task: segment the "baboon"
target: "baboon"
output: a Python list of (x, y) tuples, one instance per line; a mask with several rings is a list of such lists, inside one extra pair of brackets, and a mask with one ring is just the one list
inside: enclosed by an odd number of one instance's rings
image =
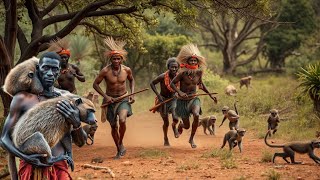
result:
[[(277, 130), (278, 124), (281, 121), (279, 121), (280, 119), (278, 114), (278, 110), (274, 109), (271, 109), (270, 112), (270, 114), (267, 121), (268, 123), (268, 130), (272, 130), (273, 131), (272, 134), (275, 134)], [(269, 133), (269, 136), (271, 136), (271, 133)]]
[(13, 96), (19, 92), (24, 91), (29, 92), (34, 94), (38, 94), (42, 92), (43, 92), (43, 88), (39, 79), (36, 74), (36, 67), (39, 62), (39, 58), (33, 57), (19, 64), (12, 69), (11, 70), (7, 76), (4, 83), (3, 90), (10, 95)]
[(90, 144), (87, 139), (86, 143), (87, 145), (91, 145), (94, 144), (94, 137), (96, 130), (97, 132), (98, 125), (96, 124), (90, 125), (88, 124), (83, 126), (83, 130), (86, 132), (87, 136), (87, 138), (91, 140), (91, 142)]
[[(76, 98), (58, 97), (45, 101), (41, 102), (36, 105), (25, 113), (20, 119), (17, 123), (13, 130), (12, 135), (13, 142), (16, 147), (21, 151), (26, 154), (47, 154), (47, 159), (42, 160), (48, 163), (53, 163), (65, 159), (70, 160), (68, 156), (52, 157), (51, 148), (55, 146), (58, 142), (64, 138), (65, 134), (71, 131), (71, 125), (60, 112), (56, 110), (56, 105), (59, 101), (66, 100), (70, 101), (79, 109), (80, 113), (80, 121), (89, 124), (96, 124), (96, 119), (94, 115), (95, 110), (92, 102), (84, 98)], [(67, 143), (71, 145), (71, 137), (70, 139), (70, 143)]]
[(230, 96), (235, 96), (237, 93), (237, 89), (232, 85), (228, 85), (225, 89), (225, 94), (229, 95)]
[(93, 105), (99, 104), (99, 100), (98, 97), (99, 99), (99, 94), (94, 93), (90, 91), (91, 92), (89, 92), (85, 95), (83, 96), (86, 98), (90, 100), (95, 104)]
[(222, 143), (221, 150), (225, 145), (228, 140), (229, 147), (230, 149), (231, 150), (238, 145), (241, 154), (242, 150), (242, 141), (244, 136), (246, 132), (247, 131), (243, 128), (240, 128), (236, 130), (231, 130), (226, 133), (223, 140), (223, 145)]
[(231, 109), (227, 106), (225, 106), (222, 108), (222, 112), (224, 116), (224, 117), (220, 125), (218, 126), (221, 127), (226, 119), (228, 119), (230, 121), (229, 124), (229, 129), (231, 130), (236, 129), (234, 130), (238, 129), (239, 125), (239, 118), (240, 118), (239, 114), (237, 110), (236, 104), (237, 100), (234, 104), (234, 106), (235, 110), (229, 110)]
[(290, 163), (287, 159), (287, 157), (289, 157), (291, 161), (291, 163), (295, 164), (300, 164), (303, 162), (299, 162), (295, 161), (294, 157), (295, 153), (296, 152), (300, 154), (305, 154), (307, 153), (311, 159), (312, 159), (318, 164), (320, 164), (320, 158), (315, 155), (314, 153), (314, 149), (316, 148), (320, 148), (320, 139), (308, 141), (299, 141), (289, 142), (284, 144), (278, 145), (269, 144), (267, 141), (268, 134), (272, 133), (270, 131), (269, 129), (266, 134), (264, 140), (266, 145), (272, 148), (282, 148), (284, 152), (282, 153), (276, 153), (274, 154), (272, 162), (274, 163), (275, 159), (277, 156), (281, 157), (288, 163)]
[(250, 82), (252, 78), (252, 76), (246, 76), (248, 77), (244, 77), (240, 79), (240, 90), (242, 86), (245, 85), (247, 88), (247, 90), (250, 86), (251, 88)]
[(204, 130), (204, 134), (208, 135), (206, 131), (208, 129), (210, 133), (210, 135), (215, 135), (215, 128), (216, 116), (212, 115), (213, 116), (209, 116), (202, 118), (199, 119), (199, 125), (197, 126), (201, 126), (202, 125)]
[(320, 138), (320, 131), (316, 131), (316, 136), (319, 140)]

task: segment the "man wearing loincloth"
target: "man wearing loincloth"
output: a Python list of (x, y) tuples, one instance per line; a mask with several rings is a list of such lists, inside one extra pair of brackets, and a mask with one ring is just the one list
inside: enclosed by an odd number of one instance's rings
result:
[[(176, 110), (177, 115), (182, 118), (182, 123), (179, 124), (178, 130), (181, 135), (183, 129), (190, 129), (190, 123), (189, 118), (192, 113), (194, 119), (193, 121), (191, 134), (189, 140), (189, 142), (192, 148), (196, 148), (197, 147), (193, 139), (199, 124), (199, 115), (202, 115), (200, 100), (198, 97), (192, 96), (196, 94), (197, 86), (205, 92), (209, 93), (206, 87), (202, 81), (203, 70), (205, 65), (205, 58), (201, 56), (200, 52), (195, 44), (189, 44), (182, 47), (177, 58), (181, 68), (178, 74), (172, 81), (170, 85), (178, 94), (177, 105)], [(209, 95), (216, 103), (217, 101), (216, 96)], [(178, 89), (176, 85), (174, 84), (180, 83), (180, 89)]]
[[(161, 74), (153, 80), (150, 84), (150, 85), (152, 89), (156, 95), (155, 104), (158, 104), (166, 100), (174, 97), (174, 96), (175, 91), (170, 87), (170, 83), (172, 80), (176, 75), (179, 68), (179, 64), (176, 60), (176, 58), (169, 58), (166, 64), (168, 69), (166, 72)], [(174, 98), (174, 99), (166, 103), (159, 107), (155, 110), (152, 112), (158, 111), (160, 114), (163, 120), (164, 124), (163, 123), (164, 142), (164, 146), (170, 146), (170, 145), (167, 134), (169, 125), (169, 115), (171, 112), (173, 121), (172, 126), (173, 131), (176, 138), (180, 136), (177, 130), (176, 125), (178, 122), (178, 118), (176, 115), (175, 111), (176, 103), (176, 99)], [(160, 93), (157, 91), (156, 86), (159, 82), (160, 84)], [(179, 86), (178, 83), (177, 86)]]
[[(134, 80), (131, 69), (129, 67), (122, 65), (122, 61), (126, 60), (127, 51), (123, 49), (125, 42), (121, 41), (114, 41), (112, 37), (107, 37), (105, 43), (110, 48), (106, 50), (105, 55), (110, 61), (111, 63), (102, 69), (99, 74), (96, 78), (93, 84), (93, 88), (101, 95), (104, 97), (103, 104), (110, 103), (107, 107), (102, 109), (102, 122), (104, 122), (106, 117), (110, 124), (111, 128), (111, 133), (114, 141), (117, 148), (117, 153), (114, 159), (118, 159), (126, 154), (126, 150), (123, 144), (123, 138), (125, 134), (126, 130), (126, 118), (132, 115), (131, 105), (134, 101), (134, 97), (132, 96), (117, 101), (116, 98), (120, 98), (123, 96), (127, 95), (126, 80), (130, 81), (129, 82), (131, 93), (135, 92), (134, 91)], [(99, 85), (104, 79), (106, 83), (106, 93), (103, 92)], [(119, 129), (118, 124), (117, 119), (119, 119)]]

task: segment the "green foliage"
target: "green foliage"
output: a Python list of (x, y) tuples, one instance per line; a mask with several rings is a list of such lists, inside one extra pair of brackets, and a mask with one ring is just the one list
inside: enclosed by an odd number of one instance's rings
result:
[(273, 169), (271, 169), (267, 171), (265, 175), (266, 177), (267, 175), (267, 179), (270, 180), (279, 180), (281, 176), (280, 173), (277, 172)]
[(153, 158), (166, 157), (169, 155), (165, 152), (160, 150), (154, 149), (145, 149), (147, 150), (143, 150), (139, 152), (138, 157), (143, 158)]
[(262, 153), (261, 162), (272, 162), (273, 155), (270, 151), (264, 150)]
[(84, 58), (87, 56), (89, 56), (93, 49), (93, 47), (90, 43), (89, 39), (87, 37), (80, 35), (76, 35), (72, 37), (71, 42), (71, 59), (75, 61), (79, 62)]
[(308, 95), (314, 100), (320, 100), (320, 63), (319, 63), (312, 65), (310, 64), (306, 69), (302, 68), (301, 69), (297, 74), (299, 77), (299, 81), (301, 82), (299, 86), (301, 88), (302, 92), (304, 95)]
[(283, 67), (285, 58), (289, 56), (295, 49), (299, 48), (303, 40), (309, 35), (313, 32), (316, 26), (315, 14), (310, 1), (306, 0), (287, 0), (282, 2), (282, 9), (279, 16), (278, 21), (283, 22), (288, 22), (287, 24), (283, 24), (273, 31), (267, 35), (265, 39), (266, 45), (265, 53), (271, 63), (271, 67)]

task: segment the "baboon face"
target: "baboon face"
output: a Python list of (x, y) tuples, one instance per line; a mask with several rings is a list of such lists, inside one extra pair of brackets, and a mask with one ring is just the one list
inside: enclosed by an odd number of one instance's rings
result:
[(91, 125), (97, 124), (95, 123), (98, 121), (96, 121), (94, 104), (89, 100), (85, 98), (78, 98), (75, 102), (76, 105), (80, 112), (80, 120), (85, 123)]
[(312, 142), (312, 146), (315, 148), (320, 148), (320, 140), (313, 140)]
[(229, 107), (228, 106), (224, 106), (222, 109), (222, 113), (225, 115), (226, 115), (228, 110), (229, 110)]
[(209, 120), (213, 123), (217, 122), (216, 121), (216, 117), (214, 116), (210, 116), (210, 119)]
[(245, 135), (246, 131), (245, 129), (241, 128), (240, 127), (237, 131), (238, 135), (243, 136)]
[(279, 112), (275, 109), (274, 109), (270, 110), (270, 112), (271, 116), (276, 117), (278, 113)]

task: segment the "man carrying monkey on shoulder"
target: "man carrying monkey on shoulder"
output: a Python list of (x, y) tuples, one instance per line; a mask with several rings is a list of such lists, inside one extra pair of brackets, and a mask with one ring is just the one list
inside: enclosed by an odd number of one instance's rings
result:
[[(10, 76), (15, 79), (24, 78), (21, 76), (27, 76), (31, 78), (36, 78), (38, 83), (36, 86), (30, 86), (29, 88), (36, 87), (41, 87), (42, 91), (43, 92), (35, 93), (36, 91), (32, 89), (29, 91), (19, 91), (15, 94), (11, 94), (13, 97), (10, 107), (9, 115), (5, 121), (1, 137), (2, 145), (9, 153), (9, 168), (11, 175), (11, 179), (15, 180), (18, 179), (31, 179), (37, 178), (44, 179), (72, 179), (68, 171), (68, 163), (73, 170), (73, 164), (72, 157), (67, 158), (67, 163), (65, 160), (59, 161), (53, 161), (49, 164), (45, 164), (39, 160), (45, 156), (42, 154), (34, 154), (30, 155), (24, 154), (14, 146), (11, 135), (13, 128), (22, 116), (30, 109), (40, 102), (60, 96), (60, 93), (56, 92), (53, 85), (60, 73), (60, 56), (54, 52), (47, 52), (42, 55), (35, 69), (35, 72), (30, 73), (18, 71), (13, 68), (7, 77)], [(87, 137), (85, 132), (82, 129), (79, 115), (79, 111), (74, 105), (67, 101), (60, 101), (56, 106), (57, 111), (61, 113), (73, 127), (72, 131), (66, 134), (64, 138), (69, 139), (72, 135), (72, 139), (75, 144), (80, 147), (84, 145)], [(64, 139), (51, 149), (52, 155), (58, 158), (60, 156), (69, 155), (72, 147), (70, 141), (64, 141)], [(20, 157), (20, 164), (19, 173), (17, 173), (15, 157)], [(10, 88), (16, 84), (5, 85)], [(29, 89), (22, 86), (22, 89)]]
[[(169, 58), (166, 64), (168, 69), (165, 73), (161, 74), (153, 80), (150, 84), (150, 85), (152, 89), (156, 95), (156, 104), (160, 103), (166, 100), (174, 97), (174, 95), (175, 91), (170, 87), (170, 83), (171, 81), (176, 75), (180, 65), (179, 64), (176, 60), (176, 58)], [(174, 99), (164, 104), (152, 112), (158, 111), (160, 114), (163, 120), (164, 124), (163, 123), (164, 142), (164, 146), (170, 146), (170, 145), (167, 134), (168, 130), (169, 122), (169, 115), (171, 112), (173, 121), (172, 126), (173, 131), (176, 138), (178, 138), (180, 134), (178, 132), (176, 126), (179, 120), (175, 112), (176, 104), (176, 99)], [(159, 94), (158, 92), (155, 85), (157, 84), (160, 83), (160, 88), (161, 90)]]

